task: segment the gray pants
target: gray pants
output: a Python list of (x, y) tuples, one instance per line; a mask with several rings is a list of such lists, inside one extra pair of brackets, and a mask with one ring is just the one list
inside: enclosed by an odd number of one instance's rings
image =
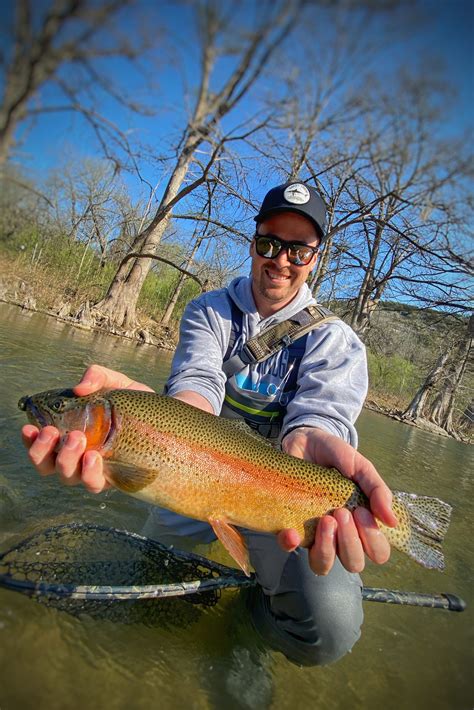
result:
[[(255, 569), (259, 585), (248, 594), (248, 607), (255, 628), (270, 647), (283, 653), (290, 660), (301, 665), (323, 665), (336, 661), (348, 652), (360, 637), (360, 629), (363, 619), (360, 576), (347, 572), (338, 559), (328, 576), (316, 576), (309, 568), (307, 550), (300, 548), (292, 553), (285, 552), (280, 548), (274, 535), (245, 530), (241, 530), (246, 540), (252, 565)], [(143, 534), (156, 539), (167, 545), (173, 544), (178, 548), (200, 543), (210, 543), (216, 539), (212, 529), (208, 524), (186, 518), (162, 509), (153, 508), (143, 530)]]

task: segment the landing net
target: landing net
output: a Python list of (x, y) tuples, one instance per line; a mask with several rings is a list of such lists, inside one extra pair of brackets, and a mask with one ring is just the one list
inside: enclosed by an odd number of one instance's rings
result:
[(0, 585), (32, 596), (42, 603), (77, 615), (85, 614), (129, 621), (173, 620), (174, 625), (183, 615), (185, 624), (194, 615), (190, 608), (183, 612), (184, 607), (212, 607), (219, 600), (221, 588), (255, 585), (255, 579), (243, 576), (236, 570), (214, 562), (196, 554), (175, 550), (149, 538), (121, 530), (92, 525), (74, 523), (49, 528), (29, 537), (0, 555)]

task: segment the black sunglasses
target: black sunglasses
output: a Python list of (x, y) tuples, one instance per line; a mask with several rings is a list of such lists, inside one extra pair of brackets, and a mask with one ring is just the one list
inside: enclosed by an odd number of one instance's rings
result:
[(318, 251), (318, 247), (312, 247), (302, 242), (295, 241), (287, 242), (272, 234), (266, 235), (260, 235), (256, 233), (254, 239), (255, 239), (256, 251), (258, 255), (264, 258), (273, 259), (277, 257), (281, 253), (282, 249), (286, 250), (287, 256), (290, 263), (299, 266), (307, 265)]

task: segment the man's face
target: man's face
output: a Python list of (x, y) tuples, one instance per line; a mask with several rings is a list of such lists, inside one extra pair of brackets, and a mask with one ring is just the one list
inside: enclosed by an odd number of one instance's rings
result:
[[(257, 255), (254, 240), (251, 245), (250, 252), (252, 259), (252, 290), (259, 313), (265, 317), (281, 309), (293, 299), (315, 265), (317, 260), (316, 253), (308, 264), (299, 266), (290, 262), (286, 250), (282, 249), (276, 258), (270, 259)], [(291, 212), (283, 212), (274, 215), (257, 225), (257, 231), (259, 235), (273, 235), (286, 242), (296, 241), (305, 243), (313, 247), (318, 247), (319, 239), (315, 228), (311, 222), (301, 215)]]

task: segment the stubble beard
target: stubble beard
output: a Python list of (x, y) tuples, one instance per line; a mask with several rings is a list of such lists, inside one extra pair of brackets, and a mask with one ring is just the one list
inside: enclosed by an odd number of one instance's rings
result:
[(269, 279), (265, 273), (260, 273), (256, 281), (257, 292), (268, 301), (274, 303), (287, 303), (293, 299), (300, 287), (290, 280), (283, 283), (272, 285), (269, 281)]

